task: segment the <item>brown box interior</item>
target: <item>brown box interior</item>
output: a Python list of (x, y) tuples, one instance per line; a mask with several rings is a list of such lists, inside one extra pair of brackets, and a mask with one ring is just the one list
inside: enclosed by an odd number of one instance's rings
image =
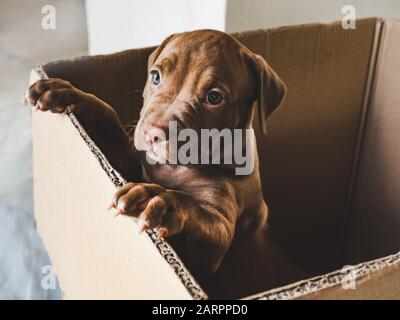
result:
[[(254, 298), (294, 298), (308, 294), (309, 298), (383, 297), (400, 298), (399, 270), (400, 231), (400, 125), (400, 90), (400, 42), (396, 40), (400, 33), (400, 21), (370, 18), (357, 21), (357, 30), (342, 30), (340, 23), (306, 25), (242, 33), (235, 35), (250, 49), (263, 56), (287, 84), (288, 94), (284, 104), (270, 119), (268, 133), (265, 137), (256, 128), (265, 199), (270, 209), (271, 224), (286, 253), (312, 275), (326, 274), (349, 264), (362, 263), (353, 269), (358, 278), (371, 278), (355, 290), (343, 290), (339, 285), (347, 273), (338, 271), (254, 296)], [(116, 230), (126, 232), (127, 220), (99, 217), (102, 207), (122, 180), (111, 167), (74, 117), (35, 114), (33, 118), (35, 194), (35, 208), (39, 229), (58, 273), (66, 297), (89, 297), (97, 292), (97, 297), (156, 298), (205, 298), (204, 293), (166, 242), (157, 243), (132, 235), (127, 237), (139, 259), (129, 262), (123, 260), (127, 249), (116, 249), (124, 240), (114, 238)], [(96, 95), (110, 104), (116, 109), (123, 123), (127, 125), (138, 117), (142, 101), (141, 95), (147, 75), (147, 58), (153, 48), (126, 51), (110, 55), (85, 57), (43, 64), (45, 75), (68, 80), (78, 88)], [(143, 268), (137, 271), (139, 275), (126, 282), (127, 266)], [(100, 223), (96, 230), (109, 230), (100, 243), (86, 244), (99, 237), (94, 226)], [(164, 257), (174, 272), (157, 266)], [(85, 269), (78, 280), (72, 269), (73, 265)], [(388, 284), (393, 287), (376, 289), (372, 296), (370, 286)], [(174, 295), (169, 288), (177, 288), (175, 274), (183, 285)], [(102, 273), (95, 268), (100, 259), (106, 265)], [(86, 246), (103, 253), (76, 251)], [(335, 286), (325, 297), (320, 289)], [(147, 250), (154, 245), (158, 250), (150, 257)], [(115, 259), (106, 262), (104, 250)], [(56, 139), (47, 133), (57, 131)], [(61, 232), (69, 239), (59, 240)], [(53, 189), (57, 183), (63, 192)], [(374, 278), (387, 278), (392, 280), (378, 281)], [(387, 270), (382, 277), (377, 270)], [(77, 236), (80, 231), (85, 234), (84, 238)], [(151, 276), (152, 267), (158, 276)], [(361, 262), (373, 259), (379, 259), (369, 263)], [(89, 202), (98, 201), (93, 208)], [(92, 225), (89, 216), (97, 221)], [(97, 282), (98, 289), (90, 288)], [(44, 156), (48, 166), (42, 164)], [(60, 158), (72, 163), (64, 164)], [(65, 199), (60, 206), (59, 197)], [(316, 290), (319, 296), (312, 296)]]

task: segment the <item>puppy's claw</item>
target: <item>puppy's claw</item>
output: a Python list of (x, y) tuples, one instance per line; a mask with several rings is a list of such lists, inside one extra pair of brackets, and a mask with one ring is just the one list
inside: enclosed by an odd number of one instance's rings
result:
[(157, 240), (161, 240), (159, 239), (164, 238), (166, 237), (168, 232), (167, 231), (165, 228), (159, 228), (158, 231), (158, 236)]
[(115, 209), (116, 207), (114, 202), (113, 202), (107, 207), (107, 211), (110, 211), (111, 209)]
[(148, 230), (148, 225), (145, 223), (143, 223), (139, 228), (139, 234), (141, 234), (145, 231)]

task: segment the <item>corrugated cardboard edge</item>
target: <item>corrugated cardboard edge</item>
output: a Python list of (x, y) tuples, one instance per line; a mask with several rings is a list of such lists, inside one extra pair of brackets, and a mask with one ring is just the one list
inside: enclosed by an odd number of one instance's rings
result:
[(359, 280), (364, 277), (373, 273), (395, 265), (400, 264), (400, 251), (399, 253), (353, 266), (347, 266), (337, 271), (305, 280), (283, 287), (271, 290), (245, 298), (245, 300), (289, 300), (298, 298), (312, 293), (347, 283), (350, 280)]
[[(203, 300), (208, 299), (207, 295), (187, 269), (179, 257), (168, 242), (161, 238), (158, 238), (157, 232), (153, 230), (147, 230), (147, 234), (162, 256), (172, 269), (194, 300)], [(74, 126), (77, 130), (84, 141), (98, 161), (100, 165), (116, 188), (120, 187), (127, 182), (110, 164), (104, 155), (87, 133), (74, 114), (70, 113), (68, 116)], [(36, 78), (47, 79), (48, 77), (41, 66), (39, 65), (31, 71), (35, 73)]]

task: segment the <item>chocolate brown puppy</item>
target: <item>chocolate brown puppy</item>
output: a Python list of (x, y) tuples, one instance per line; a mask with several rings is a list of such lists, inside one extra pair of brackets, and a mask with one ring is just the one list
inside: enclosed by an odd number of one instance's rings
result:
[[(299, 279), (301, 273), (282, 253), (272, 234), (267, 220), (268, 210), (262, 194), (255, 137), (251, 130), (253, 114), (257, 110), (263, 130), (267, 117), (282, 103), (286, 90), (284, 83), (263, 58), (253, 53), (232, 37), (222, 32), (211, 30), (201, 30), (169, 36), (150, 56), (148, 63), (148, 79), (143, 92), (144, 103), (134, 135), (133, 145), (113, 108), (94, 96), (81, 91), (62, 79), (41, 80), (29, 88), (26, 99), (39, 110), (55, 112), (74, 112), (93, 139), (102, 150), (112, 164), (129, 182), (117, 191), (110, 206), (122, 214), (134, 217), (142, 221), (143, 229), (152, 228), (171, 241), (191, 271), (196, 275), (211, 297), (234, 298), (245, 296)], [(174, 122), (179, 133), (186, 128), (200, 133), (202, 129), (239, 130), (251, 133), (246, 139), (242, 139), (242, 151), (249, 151), (253, 166), (250, 174), (238, 175), (236, 170), (240, 164), (226, 162), (224, 151), (219, 163), (209, 164), (185, 164), (171, 162), (171, 143), (169, 127)]]

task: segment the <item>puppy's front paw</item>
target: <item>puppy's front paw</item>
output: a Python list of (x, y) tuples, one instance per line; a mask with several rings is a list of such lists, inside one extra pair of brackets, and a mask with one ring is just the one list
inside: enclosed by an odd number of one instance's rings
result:
[(182, 231), (186, 220), (186, 215), (184, 210), (180, 207), (178, 199), (173, 191), (167, 190), (157, 184), (137, 183), (127, 183), (117, 191), (111, 204), (109, 209), (114, 208), (117, 210), (117, 214), (121, 214), (131, 216), (137, 218), (142, 224), (141, 231), (155, 228), (158, 232), (160, 237), (172, 236)]
[(49, 110), (54, 113), (74, 112), (76, 108), (76, 105), (80, 98), (80, 92), (67, 81), (55, 78), (52, 78), (44, 80), (40, 80), (31, 85), (24, 96), (25, 102), (35, 107), (35, 111), (45, 111)]

